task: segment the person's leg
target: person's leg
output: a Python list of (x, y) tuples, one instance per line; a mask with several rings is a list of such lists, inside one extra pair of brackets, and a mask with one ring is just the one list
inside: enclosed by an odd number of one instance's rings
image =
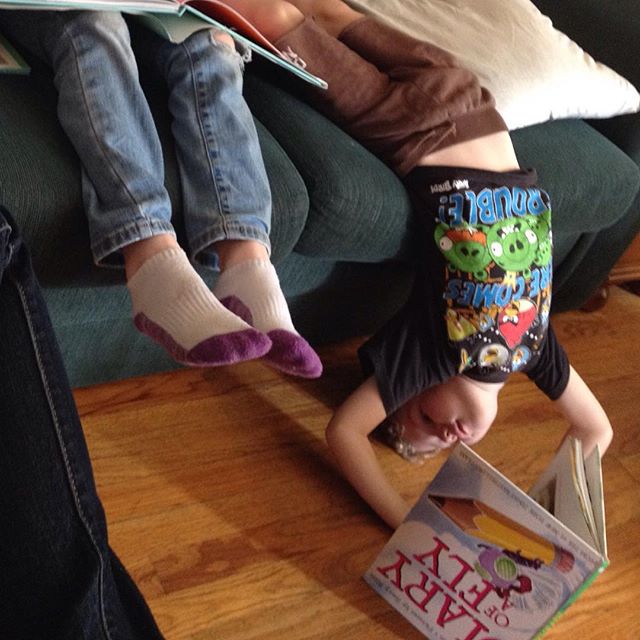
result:
[[(364, 15), (340, 0), (286, 0), (292, 5), (296, 7), (304, 16), (312, 18), (315, 21), (328, 33), (332, 36), (338, 38), (345, 28), (364, 17)], [(285, 12), (281, 10), (281, 14), (279, 17), (280, 26), (286, 26), (288, 31), (292, 29), (292, 24), (286, 25), (285, 22), (287, 19), (291, 20), (291, 12)], [(249, 2), (253, 0), (242, 0), (245, 2)]]
[(0, 475), (3, 481), (0, 496), (0, 627), (3, 637), (15, 640), (154, 640), (162, 637), (142, 596), (109, 547), (104, 513), (95, 488), (90, 462), (77, 412), (45, 305), (27, 252), (9, 215), (0, 208), (0, 439)]
[(164, 347), (176, 361), (191, 366), (217, 366), (260, 357), (270, 349), (270, 340), (226, 309), (213, 295), (189, 262), (177, 243), (171, 221), (171, 205), (165, 188), (162, 150), (149, 107), (138, 80), (137, 66), (130, 44), (129, 31), (121, 15), (114, 12), (85, 11), (81, 12), (23, 12), (3, 17), (2, 21), (18, 39), (27, 43), (52, 66), (59, 95), (58, 114), (62, 125), (79, 156), (83, 172), (83, 192), (94, 256), (97, 264), (117, 264), (124, 260), (136, 327)]
[(8, 20), (11, 37), (35, 40), (38, 47), (36, 51), (52, 67), (58, 95), (58, 117), (80, 160), (83, 173), (83, 197), (88, 220), (92, 251), (97, 264), (117, 264), (122, 262), (121, 248), (133, 242), (163, 234), (174, 240), (174, 230), (171, 224), (171, 205), (164, 184), (164, 172), (161, 146), (147, 102), (139, 84), (137, 66), (130, 45), (128, 28), (118, 12), (83, 11), (27, 12), (3, 17), (3, 28)]
[[(232, 311), (270, 339), (273, 347), (264, 356), (265, 361), (286, 372), (305, 377), (318, 377), (323, 369), (318, 356), (295, 329), (274, 268), (269, 259), (270, 249), (271, 194), (253, 119), (242, 93), (242, 57), (235, 51), (233, 40), (226, 34), (212, 30), (195, 33), (180, 45), (163, 43), (158, 58), (169, 88), (169, 107), (173, 117), (173, 130), (183, 189), (185, 225), (192, 258), (205, 266), (222, 270), (214, 288), (215, 295)], [(148, 33), (147, 40), (156, 37)]]
[(304, 14), (293, 3), (286, 0), (225, 0), (226, 4), (232, 7), (257, 27), (264, 36), (273, 41), (282, 36), (283, 28), (288, 31), (304, 19)]

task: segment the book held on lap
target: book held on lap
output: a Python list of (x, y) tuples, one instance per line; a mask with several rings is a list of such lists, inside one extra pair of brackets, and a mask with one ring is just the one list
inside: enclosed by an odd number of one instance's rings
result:
[(305, 70), (305, 63), (292, 51), (279, 51), (255, 26), (229, 5), (221, 0), (1, 0), (0, 9), (69, 10), (108, 10), (137, 14), (144, 24), (172, 42), (180, 42), (196, 31), (210, 27), (214, 27), (229, 34), (238, 42), (306, 81), (321, 88), (326, 88), (326, 82)]
[(0, 35), (0, 73), (24, 74), (28, 74), (31, 69), (9, 42), (5, 38)]
[(364, 576), (365, 581), (430, 640), (528, 640), (541, 637), (553, 622), (608, 565), (606, 542), (600, 458), (597, 450), (584, 460), (579, 440), (567, 438), (528, 496), (463, 443), (457, 445), (402, 524), (397, 529)]

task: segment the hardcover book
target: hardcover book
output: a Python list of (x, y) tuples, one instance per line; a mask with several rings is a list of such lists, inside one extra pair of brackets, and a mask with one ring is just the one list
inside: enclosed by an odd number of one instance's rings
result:
[(462, 443), (458, 444), (408, 515), (365, 574), (365, 581), (430, 640), (528, 640), (541, 637), (553, 622), (608, 565), (606, 546), (601, 469), (597, 449), (587, 460), (583, 459), (579, 441), (567, 438), (529, 496)]
[(292, 51), (279, 51), (251, 22), (222, 0), (1, 0), (0, 5), (2, 9), (64, 10), (109, 10), (138, 14), (147, 26), (173, 42), (180, 42), (195, 31), (210, 27), (214, 27), (227, 33), (243, 45), (308, 82), (321, 88), (327, 88), (326, 82), (305, 70), (305, 62)]
[(0, 73), (27, 74), (30, 72), (30, 68), (20, 55), (6, 39), (0, 35)]

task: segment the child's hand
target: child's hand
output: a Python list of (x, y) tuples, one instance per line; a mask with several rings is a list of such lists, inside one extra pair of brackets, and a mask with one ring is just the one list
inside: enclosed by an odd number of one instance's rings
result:
[(571, 425), (564, 436), (572, 436), (581, 440), (584, 453), (588, 455), (597, 444), (601, 455), (605, 453), (613, 437), (613, 430), (609, 420), (604, 410), (589, 388), (576, 371), (571, 366), (569, 379), (567, 386), (562, 394), (555, 402)]

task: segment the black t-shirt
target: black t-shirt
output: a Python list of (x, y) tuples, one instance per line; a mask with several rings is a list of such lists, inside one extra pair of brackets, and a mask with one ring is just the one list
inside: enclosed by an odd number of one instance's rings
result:
[(551, 211), (548, 194), (536, 186), (537, 176), (534, 170), (495, 173), (463, 168), (419, 167), (404, 178), (417, 216), (421, 223), (420, 262), (411, 296), (403, 308), (377, 333), (360, 348), (359, 355), (366, 375), (375, 375), (386, 411), (391, 413), (420, 392), (459, 374), (489, 382), (502, 382), (514, 371), (523, 371), (552, 399), (557, 399), (565, 389), (569, 374), (568, 359), (549, 324), (551, 297), (552, 263)]

